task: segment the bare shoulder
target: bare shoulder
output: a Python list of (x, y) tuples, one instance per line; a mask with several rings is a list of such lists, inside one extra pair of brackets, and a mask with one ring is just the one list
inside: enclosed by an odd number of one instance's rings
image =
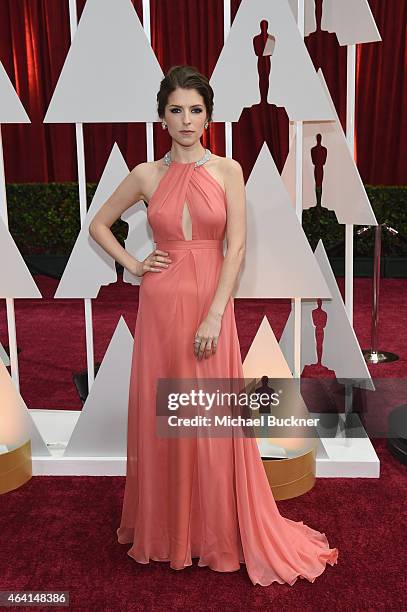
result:
[(224, 167), (227, 172), (232, 173), (238, 174), (242, 172), (242, 168), (240, 163), (236, 160), (232, 158), (229, 158), (225, 157), (224, 159), (223, 157), (224, 163)]
[(138, 164), (131, 170), (131, 174), (141, 180), (148, 179), (152, 177), (156, 172), (158, 162), (154, 161), (150, 162), (143, 162)]
[(212, 154), (211, 159), (213, 158), (214, 163), (225, 178), (232, 176), (232, 177), (236, 177), (242, 174), (242, 168), (239, 162), (233, 158), (217, 156)]
[(231, 184), (237, 185), (239, 177), (243, 182), (243, 173), (239, 162), (231, 158), (219, 156), (211, 153), (211, 158), (205, 165), (219, 182), (224, 190), (227, 191)]
[(222, 169), (223, 180), (226, 193), (231, 192), (235, 195), (236, 190), (239, 189), (239, 190), (244, 189), (244, 180), (243, 171), (241, 166), (239, 162), (233, 158), (223, 157), (220, 162)]
[(143, 162), (135, 166), (131, 171), (131, 175), (137, 180), (141, 190), (143, 199), (148, 201), (150, 199), (150, 195), (154, 190), (154, 186), (160, 178), (160, 174), (163, 170), (163, 160), (155, 160), (157, 161)]

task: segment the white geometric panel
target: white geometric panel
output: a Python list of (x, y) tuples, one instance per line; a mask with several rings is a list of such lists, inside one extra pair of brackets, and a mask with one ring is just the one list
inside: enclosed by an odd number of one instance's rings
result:
[[(294, 134), (290, 142), (288, 154), (281, 174), (282, 179), (294, 208), (296, 204), (296, 135)], [(314, 168), (309, 151), (303, 142), (303, 165), (302, 188), (302, 194), (303, 208), (306, 208), (306, 203), (316, 203)], [(309, 124), (303, 123), (303, 139), (304, 137), (304, 127)], [(290, 127), (295, 124), (290, 123)], [(307, 208), (312, 207), (309, 204)]]
[(265, 375), (274, 378), (292, 378), (292, 372), (283, 354), (275, 337), (274, 333), (266, 316), (264, 316), (243, 363), (244, 378), (260, 378)]
[[(307, 37), (311, 33), (315, 31), (317, 25), (315, 13), (315, 0), (304, 0), (304, 36)], [(295, 21), (297, 21), (298, 9), (298, 0), (288, 0), (289, 4), (294, 16)]]
[(348, 317), (343, 300), (325, 250), (321, 239), (315, 250), (316, 259), (331, 291), (332, 299), (323, 303), (323, 308), (328, 315), (327, 324), (325, 328), (321, 364), (329, 369), (334, 370), (338, 379), (345, 378), (371, 379), (369, 370), (359, 345), (356, 335)]
[[(317, 347), (315, 334), (316, 328), (313, 322), (312, 313), (317, 307), (317, 301), (313, 300), (301, 300), (301, 362), (300, 371), (302, 372), (306, 364), (311, 365), (318, 363)], [(279, 346), (291, 368), (294, 369), (294, 314), (292, 309), (279, 341)]]
[(0, 123), (30, 123), (30, 120), (14, 88), (2, 63), (0, 61)]
[(94, 216), (123, 180), (129, 173), (128, 167), (116, 143), (115, 142), (103, 172), (92, 201), (68, 261), (54, 297), (59, 298), (96, 298), (101, 286), (110, 284), (117, 281), (115, 261), (89, 234), (89, 226)]
[[(353, 157), (350, 150), (338, 116), (321, 69), (318, 75), (336, 120), (332, 122), (305, 122), (303, 126), (303, 208), (307, 209), (316, 205), (314, 166), (312, 162), (312, 149), (318, 147), (324, 147), (326, 151), (326, 161), (323, 167), (322, 198), (321, 202), (322, 206), (335, 212), (338, 222), (344, 224), (367, 225), (377, 225), (377, 221)], [(295, 205), (295, 147), (295, 139), (290, 148), (282, 174), (284, 182), (288, 189), (293, 205)], [(317, 143), (317, 134), (322, 136), (321, 142)]]
[[(215, 121), (238, 121), (243, 108), (252, 106), (260, 102), (258, 61), (262, 62), (261, 56), (272, 54), (267, 102), (285, 108), (290, 120), (332, 120), (332, 112), (322, 91), (316, 75), (315, 70), (290, 9), (287, 0), (256, 0), (242, 0), (227, 39), (219, 57), (210, 81), (215, 93), (216, 102), (213, 117)], [(253, 46), (255, 38), (257, 50), (262, 47), (262, 41), (255, 37), (262, 33), (262, 21), (267, 21), (266, 30), (269, 35), (268, 43), (258, 58)]]
[(30, 439), (32, 455), (41, 456), (50, 456), (50, 452), (32, 419), (25, 403), (21, 396), (18, 392), (2, 360), (0, 358), (0, 444), (5, 445), (10, 449), (18, 447)]
[(361, 43), (376, 42), (381, 40), (381, 38), (367, 0), (332, 0), (324, 0), (322, 20), (322, 29), (332, 33), (335, 32), (340, 46)]
[[(253, 379), (256, 381), (263, 376), (267, 376), (270, 378), (292, 378), (292, 374), (288, 366), (280, 349), (272, 329), (266, 316), (264, 316), (243, 363), (243, 371), (245, 379)], [(280, 440), (271, 440), (267, 435), (263, 428), (259, 428), (257, 444), (262, 457), (287, 457), (288, 453), (284, 446), (284, 441)], [(252, 387), (252, 391), (258, 388), (258, 383)]]
[[(129, 229), (127, 237), (125, 241), (125, 249), (134, 257), (139, 261), (143, 261), (155, 248), (151, 229), (148, 221), (144, 203), (141, 200), (128, 209), (121, 215), (121, 219), (129, 225)], [(126, 268), (124, 268), (123, 275), (123, 281), (135, 285), (140, 285), (142, 278), (134, 275)]]
[(247, 207), (247, 247), (245, 259), (240, 272), (240, 280), (235, 297), (264, 297), (268, 298), (295, 297), (330, 297), (329, 289), (317, 264), (306, 236), (292, 206), (288, 195), (266, 143), (264, 143), (246, 185)]
[[(350, 322), (334, 275), (322, 242), (320, 239), (315, 251), (315, 257), (325, 278), (331, 292), (332, 300), (322, 300), (322, 309), (328, 315), (324, 330), (321, 365), (335, 372), (337, 379), (363, 379), (361, 386), (374, 390), (369, 371), (353, 328)], [(302, 308), (302, 329), (306, 331), (301, 340), (302, 347), (301, 356), (301, 373), (305, 366), (316, 363), (316, 338), (311, 329), (310, 319), (312, 310), (318, 307), (317, 301), (311, 301), (306, 304), (306, 308)], [(290, 338), (292, 338), (293, 320), (293, 310), (288, 319), (280, 341), (280, 346), (289, 364), (293, 362), (292, 350), (290, 348)]]
[(11, 235), (0, 216), (0, 262), (3, 262), (0, 266), (0, 298), (41, 298), (42, 296), (32, 277), (26, 264)]
[(5, 366), (10, 366), (10, 361), (9, 356), (0, 342), (0, 361), (2, 361)]
[(126, 455), (126, 440), (129, 387), (134, 340), (124, 319), (121, 316), (117, 325), (95, 379), (64, 453), (64, 457), (121, 457)]
[[(317, 2), (322, 3), (322, 18), (320, 28), (331, 33), (336, 33), (338, 41), (340, 45), (346, 45), (380, 41), (381, 38), (367, 0), (305, 0), (305, 36), (316, 31), (317, 27), (316, 15), (315, 11)], [(288, 0), (295, 18), (297, 21), (297, 14), (298, 0)]]
[(157, 121), (156, 104), (156, 96), (163, 74), (135, 10), (130, 0), (87, 0), (83, 12), (44, 120), (44, 123), (151, 122)]
[[(284, 357), (266, 316), (264, 316), (255, 337), (252, 342), (243, 364), (244, 379), (254, 380), (254, 385), (249, 385), (251, 391), (247, 392), (268, 393), (272, 391), (278, 391), (283, 402), (273, 409), (273, 413), (277, 418), (287, 416), (287, 409), (291, 415), (299, 417), (309, 417), (305, 403), (292, 381), (292, 373)], [(300, 449), (306, 448), (315, 444), (311, 438), (283, 437), (271, 437), (276, 430), (265, 425), (257, 428), (257, 443), (262, 457), (285, 457), (291, 454), (296, 455)], [(270, 379), (265, 383), (259, 381), (264, 375)], [(296, 434), (301, 435), (300, 430)], [(274, 384), (278, 384), (277, 389)]]

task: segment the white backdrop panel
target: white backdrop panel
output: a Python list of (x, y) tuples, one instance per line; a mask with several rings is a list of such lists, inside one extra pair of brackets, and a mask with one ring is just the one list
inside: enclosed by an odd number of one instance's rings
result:
[(42, 298), (41, 294), (31, 275), (27, 266), (11, 235), (0, 216), (0, 298)]
[[(292, 373), (284, 357), (266, 316), (264, 316), (260, 326), (252, 343), (243, 364), (243, 368), (245, 379), (259, 379), (263, 376), (268, 376), (271, 380), (266, 383), (271, 392), (274, 386), (273, 379), (278, 379), (278, 389), (273, 389), (279, 393), (284, 403), (271, 411), (278, 417), (288, 416), (286, 410), (289, 409), (289, 414), (300, 417), (309, 417), (308, 410), (297, 388), (292, 382)], [(266, 437), (273, 434), (273, 430), (269, 430), (265, 427), (260, 427), (257, 440), (260, 453), (264, 457), (285, 457), (291, 455), (295, 456), (300, 450), (314, 446), (314, 439), (291, 437), (287, 438), (279, 437)], [(259, 381), (255, 391), (264, 393), (263, 383)], [(296, 435), (301, 436), (302, 428), (296, 428)], [(253, 416), (258, 416), (255, 412)]]
[[(139, 261), (143, 261), (155, 248), (151, 227), (148, 222), (145, 206), (143, 202), (138, 202), (128, 209), (122, 214), (121, 219), (129, 225), (128, 235), (125, 241), (125, 247), (128, 252)], [(132, 274), (125, 268), (123, 272), (123, 281), (135, 285), (141, 284), (142, 277), (138, 277)]]
[(267, 145), (264, 143), (246, 185), (247, 205), (247, 245), (246, 256), (239, 275), (236, 297), (330, 297), (329, 289), (316, 262), (311, 248), (293, 208), (286, 190)]
[(2, 63), (0, 61), (0, 123), (30, 123), (30, 120), (6, 72)]
[(45, 123), (149, 122), (157, 121), (156, 104), (156, 96), (163, 74), (135, 10), (130, 0), (87, 0), (83, 12), (44, 120)]
[(292, 378), (292, 372), (284, 356), (276, 339), (267, 317), (264, 316), (248, 351), (243, 364), (243, 369), (245, 378), (260, 378), (265, 375), (276, 378)]
[(367, 0), (324, 0), (322, 19), (322, 29), (331, 32), (335, 32), (340, 45), (348, 45), (360, 43), (375, 42), (380, 41), (381, 38)]
[[(314, 0), (304, 0), (304, 35), (305, 37), (316, 30), (316, 25), (315, 8), (315, 4)], [(298, 0), (288, 0), (289, 4), (294, 16), (296, 23), (298, 19)]]
[[(340, 45), (348, 45), (360, 43), (373, 42), (381, 40), (378, 30), (367, 0), (323, 0), (322, 7), (322, 11), (321, 30), (336, 33), (338, 41)], [(315, 4), (315, 0), (305, 0), (305, 36), (316, 31)], [(297, 14), (298, 0), (288, 0), (296, 20)]]
[[(301, 374), (306, 365), (312, 365), (318, 362), (317, 348), (315, 335), (316, 329), (313, 322), (312, 313), (317, 307), (317, 302), (313, 300), (301, 300), (301, 361), (300, 370)], [(294, 318), (292, 310), (288, 318), (280, 339), (279, 345), (290, 367), (294, 370), (294, 345), (293, 341), (294, 333)]]
[[(315, 251), (315, 257), (325, 278), (331, 292), (332, 300), (322, 300), (322, 308), (327, 315), (327, 319), (324, 331), (321, 364), (327, 368), (334, 371), (338, 379), (363, 379), (362, 386), (370, 389), (374, 388), (369, 371), (358, 342), (356, 335), (347, 315), (341, 294), (321, 240), (320, 240)], [(302, 328), (306, 333), (302, 334), (301, 342), (302, 346), (301, 357), (301, 373), (306, 365), (311, 365), (317, 362), (316, 345), (316, 337), (312, 332), (310, 320), (312, 311), (318, 306), (316, 301), (303, 302), (302, 319)], [(292, 364), (293, 355), (290, 343), (291, 343), (293, 324), (293, 311), (291, 311), (280, 340), (280, 346), (288, 363)]]
[(99, 457), (121, 457), (126, 456), (127, 415), (131, 367), (133, 348), (133, 338), (124, 320), (121, 316), (108, 347), (96, 377), (65, 451), (64, 456)]
[(92, 298), (97, 297), (101, 286), (116, 282), (117, 278), (115, 260), (89, 235), (89, 226), (94, 216), (105, 202), (112, 194), (121, 181), (128, 175), (129, 170), (116, 142), (113, 147), (92, 201), (68, 261), (54, 297), (59, 298)]
[(1, 343), (0, 341), (0, 361), (2, 361), (5, 366), (9, 366), (10, 364), (10, 360), (8, 355)]
[[(309, 152), (303, 140), (303, 158), (302, 195), (303, 208), (309, 208), (316, 203), (314, 169)], [(289, 195), (291, 202), (295, 209), (296, 199), (296, 135), (294, 134), (290, 142), (288, 154), (281, 174), (282, 179)], [(304, 140), (304, 128), (307, 124), (303, 123), (303, 138)], [(307, 206), (305, 206), (306, 203), (314, 203)]]
[(31, 416), (23, 399), (17, 390), (8, 372), (0, 358), (0, 444), (4, 444), (10, 448), (14, 448), (20, 446), (31, 438), (31, 445), (32, 455), (41, 456), (50, 456), (51, 454), (36, 426)]
[[(311, 149), (317, 144), (316, 135), (321, 134), (322, 138), (321, 145), (327, 149), (327, 155), (326, 162), (323, 167), (322, 206), (335, 212), (338, 222), (343, 224), (366, 225), (378, 225), (357, 167), (349, 147), (338, 116), (321, 69), (318, 75), (335, 117), (335, 122), (304, 122), (303, 130), (303, 208), (308, 209), (316, 205), (314, 170), (311, 155)], [(292, 202), (295, 206), (295, 141), (291, 144), (290, 151), (283, 169), (282, 178), (289, 191)]]
[(210, 81), (215, 93), (216, 102), (213, 115), (214, 121), (238, 121), (243, 108), (260, 103), (260, 96), (258, 80), (257, 57), (253, 49), (253, 37), (260, 33), (260, 21), (264, 19), (268, 21), (268, 33), (275, 36), (275, 46), (272, 58), (272, 65), (268, 95), (268, 102), (285, 108), (290, 120), (332, 120), (332, 112), (322, 91), (313, 65), (288, 4), (286, 0), (259, 0), (255, 2), (251, 0), (243, 0), (233, 22), (229, 35), (219, 57)]
[[(327, 324), (325, 328), (321, 364), (329, 369), (334, 370), (338, 379), (357, 378), (364, 379), (371, 381), (370, 373), (357, 339), (356, 335), (347, 315), (344, 303), (322, 242), (320, 239), (315, 251), (315, 256), (332, 294), (332, 299), (323, 303), (323, 308), (328, 315)], [(373, 384), (368, 382), (364, 386), (374, 389)]]

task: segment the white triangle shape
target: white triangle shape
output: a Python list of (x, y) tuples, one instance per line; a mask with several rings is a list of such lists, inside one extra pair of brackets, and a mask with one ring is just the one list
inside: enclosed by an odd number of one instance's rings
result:
[(65, 451), (64, 456), (79, 457), (122, 457), (126, 455), (126, 442), (129, 389), (133, 347), (133, 338), (124, 320), (121, 316), (117, 325), (95, 379)]
[(10, 360), (9, 356), (4, 348), (0, 341), (0, 361), (2, 361), (5, 366), (10, 366)]
[(87, 0), (83, 12), (44, 120), (45, 123), (148, 122), (157, 121), (156, 104), (156, 96), (163, 74), (135, 10), (130, 0)]
[[(295, 210), (296, 196), (296, 135), (294, 134), (289, 145), (289, 150), (281, 175), (281, 177), (289, 195), (291, 202)], [(303, 163), (302, 192), (303, 208), (309, 208), (316, 203), (314, 169), (309, 152), (303, 146)], [(312, 203), (308, 206), (304, 205), (307, 203)]]
[(242, 0), (227, 39), (219, 57), (210, 81), (215, 93), (216, 104), (213, 115), (214, 121), (238, 121), (243, 108), (260, 103), (259, 79), (257, 65), (258, 59), (253, 48), (253, 38), (261, 32), (260, 25), (261, 20), (267, 20), (268, 24), (267, 32), (275, 36), (275, 45), (272, 58), (267, 102), (285, 108), (290, 120), (332, 120), (332, 112), (321, 89), (316, 73), (287, 1), (271, 2), (267, 0)]
[(12, 237), (0, 216), (0, 262), (7, 262), (7, 265), (0, 265), (0, 298), (42, 298), (41, 294), (25, 262)]
[[(272, 329), (266, 316), (264, 316), (260, 325), (246, 355), (243, 365), (243, 371), (245, 379), (253, 380), (250, 386), (253, 393), (257, 387), (262, 376), (267, 376), (270, 378), (292, 378), (292, 374), (288, 366), (280, 349)], [(284, 441), (277, 439), (273, 439), (264, 436), (256, 439), (259, 450), (262, 457), (286, 457), (288, 454), (284, 446)]]
[(367, 0), (342, 0), (339, 2), (336, 0), (324, 0), (321, 26), (323, 30), (336, 33), (338, 41), (341, 46), (361, 43), (376, 42), (381, 40), (381, 37), (372, 14), (369, 4)]
[[(305, 0), (304, 5), (304, 35), (305, 37), (316, 30), (315, 4), (315, 0)], [(298, 0), (288, 0), (291, 9), (295, 20), (297, 23), (298, 7)]]
[[(322, 135), (321, 145), (327, 149), (327, 158), (323, 168), (324, 173), (322, 187), (322, 206), (335, 212), (338, 222), (342, 224), (369, 225), (377, 225), (377, 221), (356, 165), (350, 150), (338, 116), (321, 69), (318, 75), (330, 105), (335, 115), (335, 121), (318, 123), (310, 122), (304, 122), (303, 130), (303, 208), (308, 209), (316, 205), (314, 170), (311, 155), (311, 149), (317, 144), (316, 137), (318, 133)], [(291, 146), (282, 174), (283, 179), (289, 190), (291, 201), (295, 206), (295, 150)], [(292, 144), (295, 148), (295, 139)]]
[(264, 297), (268, 298), (295, 297), (330, 297), (329, 290), (316, 262), (311, 248), (300, 223), (294, 211), (285, 188), (266, 143), (264, 143), (246, 185), (247, 205), (247, 247), (245, 260), (241, 269), (236, 297)]
[(32, 418), (23, 399), (17, 390), (2, 360), (0, 358), (0, 443), (5, 445), (10, 449), (21, 445), (30, 439), (32, 455), (37, 457), (42, 456), (50, 456), (51, 454), (45, 443)]
[[(321, 239), (315, 250), (316, 259), (331, 291), (332, 299), (328, 301), (322, 301), (323, 307), (328, 316), (327, 324), (324, 330), (324, 337), (322, 357), (321, 361), (322, 365), (334, 371), (338, 379), (364, 379), (371, 380), (371, 376), (352, 325), (349, 320), (343, 300)], [(367, 384), (367, 388), (374, 388), (371, 384)]]
[(30, 120), (14, 88), (2, 63), (0, 61), (0, 98), (1, 102), (0, 107), (0, 124), (13, 123), (30, 123)]
[[(361, 379), (360, 386), (370, 389), (374, 389), (369, 370), (360, 347), (354, 330), (349, 320), (343, 300), (321, 239), (315, 249), (315, 257), (326, 280), (332, 296), (331, 300), (322, 299), (322, 308), (327, 315), (327, 320), (324, 333), (321, 364), (334, 372), (338, 380), (343, 379)], [(317, 300), (303, 303), (301, 327), (307, 331), (301, 338), (301, 373), (306, 365), (311, 365), (317, 362), (316, 347), (316, 339), (310, 327), (310, 319), (312, 311), (317, 308)], [(289, 346), (292, 341), (293, 321), (294, 315), (292, 310), (280, 339), (280, 345), (289, 364), (293, 364), (293, 356)]]
[[(316, 328), (313, 322), (312, 313), (318, 306), (317, 301), (311, 300), (301, 300), (301, 362), (300, 370), (303, 371), (305, 365), (312, 365), (318, 363), (317, 347), (315, 338)], [(294, 370), (294, 314), (292, 309), (280, 338), (279, 345), (290, 367)]]
[[(252, 342), (243, 364), (243, 370), (245, 379), (257, 381), (266, 375), (269, 379), (267, 385), (270, 389), (278, 392), (281, 403), (271, 411), (277, 418), (289, 416), (308, 417), (309, 413), (298, 389), (293, 380), (292, 373), (284, 357), (266, 316), (264, 316), (255, 337)], [(282, 437), (266, 437), (279, 429), (270, 428), (266, 427), (260, 427), (257, 442), (262, 457), (281, 457), (298, 454), (299, 448), (307, 448), (313, 446), (314, 442), (312, 438)], [(250, 384), (251, 392), (259, 389), (259, 382), (255, 384)]]
[[(347, 45), (370, 42), (375, 42), (381, 40), (377, 27), (367, 0), (323, 0), (322, 9), (321, 30), (336, 33), (338, 41), (340, 45)], [(317, 26), (315, 14), (315, 4), (314, 0), (305, 0), (305, 24), (304, 35), (307, 36), (311, 33), (316, 31)], [(295, 19), (297, 21), (298, 0), (288, 0)]]
[(54, 297), (59, 298), (96, 298), (101, 286), (110, 284), (117, 281), (115, 261), (89, 234), (89, 226), (94, 216), (128, 174), (129, 170), (116, 142), (113, 147), (83, 224), (72, 251)]
[[(128, 209), (122, 214), (121, 219), (130, 225), (127, 237), (125, 241), (125, 249), (134, 257), (139, 261), (143, 261), (155, 248), (152, 231), (148, 221), (144, 203), (140, 201)], [(135, 285), (140, 285), (143, 277), (138, 277), (132, 274), (125, 268), (123, 272), (123, 281)]]
[(269, 322), (266, 316), (264, 316), (261, 323), (251, 344), (243, 363), (243, 369), (244, 377), (249, 379), (260, 378), (265, 375), (271, 378), (292, 378), (292, 373), (279, 346)]

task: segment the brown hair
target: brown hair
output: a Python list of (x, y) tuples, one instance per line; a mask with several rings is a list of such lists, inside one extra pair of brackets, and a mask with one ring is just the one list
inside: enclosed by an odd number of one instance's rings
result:
[(165, 107), (167, 103), (169, 95), (178, 87), (186, 89), (196, 89), (203, 97), (207, 113), (207, 121), (210, 122), (212, 117), (214, 92), (206, 76), (200, 73), (196, 67), (188, 65), (178, 65), (170, 68), (160, 83), (160, 89), (157, 95), (157, 110), (159, 118), (163, 118), (165, 113)]

